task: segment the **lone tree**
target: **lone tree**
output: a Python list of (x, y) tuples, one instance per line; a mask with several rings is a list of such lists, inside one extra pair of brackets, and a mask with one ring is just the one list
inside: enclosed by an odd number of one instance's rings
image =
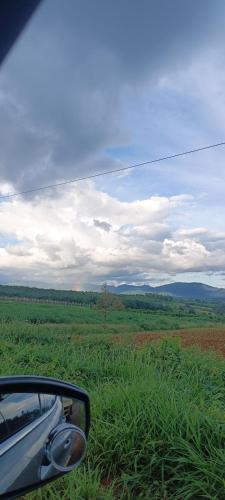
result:
[(120, 298), (117, 296), (110, 293), (107, 288), (107, 283), (103, 283), (101, 290), (101, 294), (100, 294), (96, 304), (97, 308), (103, 312), (104, 318), (104, 328), (106, 327), (107, 315), (107, 313), (113, 310), (123, 310), (124, 306)]

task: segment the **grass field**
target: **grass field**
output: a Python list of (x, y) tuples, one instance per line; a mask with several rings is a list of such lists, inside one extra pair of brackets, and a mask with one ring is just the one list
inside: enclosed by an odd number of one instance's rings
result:
[[(200, 327), (212, 327), (225, 325), (225, 308), (218, 312), (216, 308), (213, 304), (198, 304), (197, 302), (191, 305), (187, 302), (172, 301), (165, 311), (158, 310), (154, 311), (139, 309), (127, 309), (116, 311), (109, 311), (107, 314), (107, 332), (114, 327), (116, 331), (121, 331), (121, 328), (132, 332), (137, 331), (148, 331), (165, 330)], [(0, 301), (0, 322), (25, 321), (31, 324), (44, 324), (49, 323), (56, 324), (91, 325), (91, 329), (103, 324), (104, 320), (104, 315), (94, 307), (84, 306), (80, 307), (75, 305), (52, 304), (12, 301)]]
[[(104, 327), (101, 313), (94, 309), (68, 306), (11, 302), (0, 302), (0, 350), (1, 356), (0, 375), (29, 374), (53, 376), (81, 385), (89, 391), (91, 397), (92, 421), (88, 453), (85, 463), (77, 470), (46, 487), (29, 495), (30, 499), (121, 500), (144, 499), (225, 499), (225, 361), (214, 354), (202, 352), (195, 347), (182, 348), (181, 344), (192, 338), (192, 343), (202, 345), (204, 339), (210, 335), (212, 348), (214, 338), (220, 337), (220, 346), (225, 345), (225, 322), (223, 316), (201, 306), (199, 313), (182, 315), (149, 313), (125, 310), (109, 313), (106, 327)], [(164, 338), (158, 342), (147, 341), (160, 337)], [(171, 334), (178, 327), (185, 329)]]

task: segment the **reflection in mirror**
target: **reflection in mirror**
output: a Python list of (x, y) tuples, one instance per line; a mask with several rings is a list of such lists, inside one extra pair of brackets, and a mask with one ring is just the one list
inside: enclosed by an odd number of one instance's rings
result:
[(61, 473), (71, 470), (78, 465), (84, 457), (86, 448), (85, 425), (85, 405), (82, 401), (49, 394), (27, 393), (15, 393), (13, 394), (0, 394), (0, 495), (7, 493), (12, 493), (18, 489), (32, 486)]
[(80, 428), (85, 432), (86, 425), (85, 416), (85, 407), (82, 401), (69, 399), (67, 398), (63, 398), (63, 402), (64, 414), (66, 421), (67, 422), (72, 424)]
[(57, 430), (54, 432), (50, 438), (49, 444), (47, 450), (47, 454), (49, 458), (50, 463), (53, 464), (56, 469), (62, 472), (68, 471), (79, 465), (82, 460), (85, 453), (86, 447), (86, 442), (84, 434), (80, 429), (71, 425), (66, 424), (62, 424), (62, 426), (58, 426)]

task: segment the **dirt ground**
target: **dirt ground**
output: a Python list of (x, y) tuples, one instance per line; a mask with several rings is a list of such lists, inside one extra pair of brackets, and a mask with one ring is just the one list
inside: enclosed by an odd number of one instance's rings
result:
[(141, 346), (147, 343), (156, 341), (163, 338), (173, 338), (180, 337), (182, 346), (186, 347), (191, 346), (197, 346), (204, 350), (212, 350), (225, 357), (225, 328), (202, 328), (200, 329), (194, 329), (155, 333), (150, 332), (148, 333), (139, 333), (134, 336), (133, 341), (137, 346)]
[[(160, 339), (167, 338), (179, 337), (181, 340), (182, 347), (197, 346), (204, 350), (208, 350), (215, 351), (219, 354), (225, 357), (225, 328), (194, 328), (187, 330), (177, 330), (169, 332), (148, 332), (142, 333), (142, 332), (135, 334), (130, 338), (130, 342), (140, 347), (150, 342), (154, 342)], [(123, 343), (123, 335), (114, 335), (114, 340), (119, 343)]]

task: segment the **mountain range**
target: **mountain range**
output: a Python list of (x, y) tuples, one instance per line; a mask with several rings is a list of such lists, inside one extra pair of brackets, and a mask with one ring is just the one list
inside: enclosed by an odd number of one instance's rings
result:
[(122, 284), (118, 286), (108, 286), (108, 290), (112, 293), (119, 294), (142, 294), (151, 293), (158, 294), (169, 295), (173, 297), (190, 299), (213, 300), (225, 300), (225, 289), (211, 286), (201, 283), (193, 282), (189, 283), (181, 282), (176, 282), (155, 287), (148, 285), (136, 285)]
[[(193, 282), (188, 283), (182, 282), (176, 282), (155, 287), (148, 285), (140, 285), (122, 284), (118, 286), (113, 286), (107, 285), (107, 289), (110, 293), (128, 295), (147, 294), (156, 294), (165, 295), (180, 299), (198, 299), (208, 301), (225, 301), (225, 288), (218, 288), (201, 283)], [(0, 284), (0, 298), (13, 298), (17, 299), (48, 300), (89, 304), (90, 303), (94, 303), (96, 299), (96, 292), (101, 292), (102, 287), (99, 285), (90, 285), (86, 287), (87, 292), (81, 291), (54, 289), (45, 289), (32, 287), (3, 285)]]

